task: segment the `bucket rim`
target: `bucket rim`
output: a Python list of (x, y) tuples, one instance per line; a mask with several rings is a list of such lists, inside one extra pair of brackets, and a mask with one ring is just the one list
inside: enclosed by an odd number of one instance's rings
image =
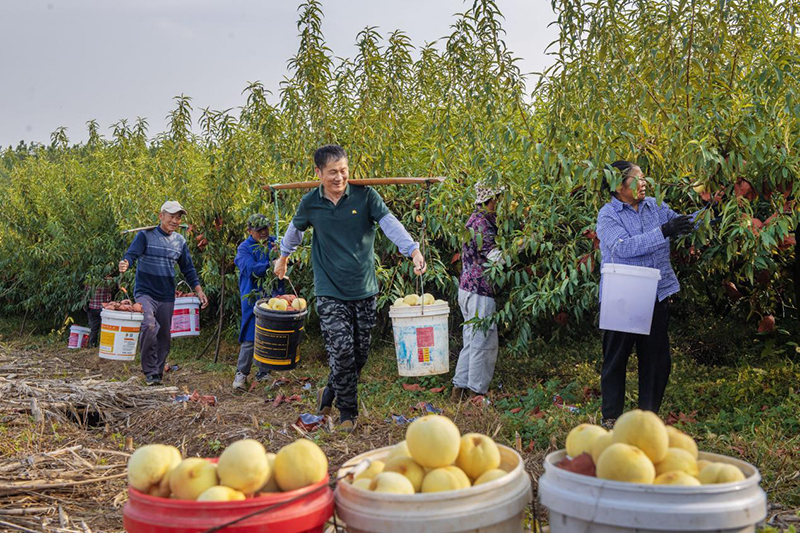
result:
[(742, 481), (694, 486), (659, 485), (635, 483), (601, 479), (568, 471), (556, 466), (557, 462), (566, 456), (566, 450), (562, 449), (549, 453), (544, 460), (545, 474), (551, 473), (556, 476), (581, 484), (600, 488), (607, 487), (622, 492), (640, 493), (644, 491), (652, 493), (688, 495), (686, 496), (705, 494), (726, 493), (754, 485), (758, 486), (762, 478), (759, 470), (753, 465), (742, 460), (720, 454), (700, 451), (698, 459), (703, 459), (730, 464), (740, 468), (742, 464), (754, 472)]
[[(238, 501), (224, 501), (214, 502), (210, 501), (182, 500), (153, 496), (140, 491), (132, 487), (128, 487), (129, 500), (133, 499), (143, 503), (157, 505), (162, 507), (187, 509), (196, 508), (229, 509), (261, 507), (265, 504), (272, 504), (279, 503), (308, 494), (314, 493), (325, 494), (326, 490), (317, 490), (330, 483), (329, 474), (326, 473), (325, 478), (318, 483), (288, 492), (264, 493), (260, 496)], [(217, 458), (204, 458), (216, 464)], [(332, 494), (333, 490), (328, 489)]]
[(123, 311), (117, 311), (106, 309), (101, 310), (101, 317), (105, 317), (113, 319), (133, 321), (143, 321), (144, 317), (143, 313), (139, 313)]
[(175, 305), (188, 305), (186, 304), (200, 305), (200, 299), (196, 295), (192, 297), (175, 297)]
[[(498, 447), (513, 455), (517, 461), (516, 466), (504, 476), (495, 480), (476, 486), (471, 486), (466, 489), (461, 489), (431, 493), (425, 493), (425, 502), (437, 501), (444, 502), (452, 500), (461, 500), (467, 494), (473, 496), (494, 491), (499, 487), (514, 482), (519, 473), (530, 478), (524, 468), (524, 462), (520, 454), (512, 448), (498, 443)], [(406, 502), (419, 502), (421, 493), (407, 494), (376, 493), (369, 491), (360, 491), (355, 494), (365, 499), (377, 502), (388, 501), (401, 503)], [(358, 463), (357, 459), (365, 455), (378, 455), (380, 451), (387, 453), (395, 446), (393, 445), (372, 450), (351, 458), (340, 467), (339, 472), (344, 468), (353, 466)], [(336, 492), (345, 491), (357, 491), (350, 484), (340, 480), (336, 485)], [(342, 474), (337, 473), (337, 477)]]
[(661, 273), (659, 269), (655, 268), (619, 263), (604, 263), (601, 268), (601, 274), (617, 274), (630, 275), (643, 278), (661, 280)]
[(70, 331), (81, 332), (91, 332), (91, 329), (88, 327), (76, 325), (71, 325), (70, 327)]
[(389, 309), (389, 316), (392, 318), (411, 318), (431, 316), (439, 316), (448, 315), (450, 311), (450, 306), (446, 303), (444, 304), (434, 304), (424, 306), (424, 315), (423, 312), (423, 306), (396, 307), (393, 304)]
[(269, 298), (262, 298), (255, 302), (253, 309), (255, 314), (270, 318), (290, 318), (294, 320), (305, 317), (308, 314), (309, 308), (298, 311), (280, 311), (268, 310), (260, 308), (259, 304), (266, 301), (269, 301)]

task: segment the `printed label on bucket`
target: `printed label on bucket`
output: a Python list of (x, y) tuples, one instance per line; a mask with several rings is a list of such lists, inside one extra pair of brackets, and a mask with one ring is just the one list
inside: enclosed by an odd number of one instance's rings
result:
[(299, 360), (299, 345), (295, 343), (294, 350), (294, 355), (289, 353), (293, 337), (297, 337), (299, 332), (302, 332), (304, 328), (300, 327), (297, 333), (293, 330), (274, 330), (262, 327), (257, 324), (254, 352), (254, 359), (259, 362), (274, 365), (286, 366), (296, 364)]
[(449, 370), (448, 336), (448, 330), (446, 321), (428, 326), (419, 327), (413, 326), (397, 326), (393, 327), (398, 363), (398, 370), (401, 375), (420, 375), (444, 373)]
[(429, 348), (434, 346), (434, 327), (416, 327), (417, 347), (425, 347)]
[(416, 332), (418, 363), (430, 363), (430, 357), (431, 349), (434, 345), (434, 327), (420, 327), (416, 329)]
[(140, 326), (121, 326), (106, 324), (102, 324), (101, 329), (99, 346), (101, 357), (106, 355), (112, 358), (128, 357), (133, 358), (135, 354), (140, 330)]
[(100, 351), (113, 352), (115, 336), (114, 332), (107, 330), (104, 325), (100, 335), (100, 343), (99, 341)]
[(68, 344), (68, 348), (76, 348), (78, 347), (79, 339), (79, 335), (77, 332), (73, 332), (71, 333), (70, 334)]
[(138, 337), (138, 332), (136, 333), (125, 333), (122, 342), (120, 351), (122, 355), (134, 355), (136, 350), (137, 343)]
[(193, 330), (192, 323), (193, 322), (192, 317), (195, 313), (195, 309), (176, 309), (173, 314), (171, 325), (171, 333), (178, 333), (189, 332)]

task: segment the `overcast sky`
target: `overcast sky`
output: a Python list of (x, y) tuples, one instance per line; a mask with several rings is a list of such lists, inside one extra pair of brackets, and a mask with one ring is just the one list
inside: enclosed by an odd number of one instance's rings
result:
[[(214, 109), (236, 108), (245, 102), (241, 93), (248, 81), (260, 80), (275, 93), (287, 71), (287, 60), (297, 51), (298, 0), (0, 0), (0, 64), (3, 74), (0, 84), (0, 147), (17, 144), (21, 140), (48, 143), (51, 131), (65, 125), (72, 143), (86, 140), (86, 120), (97, 119), (104, 135), (109, 137), (111, 124), (122, 118), (147, 117), (151, 137), (165, 128), (165, 116), (173, 107), (172, 97), (182, 93), (192, 97), (195, 110), (208, 106)], [(405, 31), (417, 47), (449, 34), (454, 13), (468, 10), (472, 0), (323, 0), (323, 33), (335, 56), (354, 57), (356, 34), (366, 26), (377, 26), (383, 36), (398, 28)], [(550, 61), (543, 51), (557, 36), (556, 27), (547, 27), (554, 17), (549, 0), (497, 0), (505, 17), (506, 43), (521, 60), (523, 72), (541, 71)]]

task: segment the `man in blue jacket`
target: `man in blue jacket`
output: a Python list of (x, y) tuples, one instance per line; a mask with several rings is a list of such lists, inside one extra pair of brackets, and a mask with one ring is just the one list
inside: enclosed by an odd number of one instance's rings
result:
[(160, 224), (152, 229), (140, 231), (119, 263), (119, 272), (123, 273), (138, 260), (134, 292), (135, 300), (142, 305), (144, 316), (140, 332), (141, 364), (147, 385), (160, 385), (171, 340), (171, 324), (175, 300), (175, 264), (178, 264), (187, 282), (200, 299), (202, 309), (208, 306), (208, 300), (201, 286), (184, 237), (177, 232), (183, 216), (187, 213), (177, 201), (167, 201), (162, 205), (159, 216)]
[[(235, 263), (240, 272), (239, 279), (239, 288), (241, 300), (242, 319), (239, 340), (241, 346), (237, 363), (237, 370), (233, 384), (234, 391), (246, 391), (246, 382), (254, 359), (255, 317), (253, 307), (264, 289), (259, 286), (259, 280), (264, 278), (270, 265), (269, 254), (275, 244), (275, 237), (269, 235), (269, 220), (264, 214), (256, 214), (249, 217), (247, 224), (250, 236), (238, 246)], [(255, 381), (260, 382), (268, 378), (270, 371), (257, 362), (258, 368)], [(271, 292), (272, 297), (283, 293), (283, 280)]]

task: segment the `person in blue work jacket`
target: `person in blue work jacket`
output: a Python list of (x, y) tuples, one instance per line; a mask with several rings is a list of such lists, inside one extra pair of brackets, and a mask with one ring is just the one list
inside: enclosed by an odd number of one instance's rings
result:
[[(237, 370), (233, 384), (234, 391), (246, 391), (246, 384), (254, 358), (255, 322), (254, 306), (263, 290), (259, 285), (259, 280), (264, 278), (270, 265), (269, 254), (275, 243), (275, 237), (269, 235), (269, 220), (264, 214), (254, 214), (247, 219), (249, 237), (238, 246), (235, 263), (240, 272), (239, 279), (239, 288), (241, 299), (242, 318), (239, 339), (241, 346), (237, 363)], [(270, 371), (257, 362), (256, 382), (260, 382), (268, 378)], [(271, 291), (271, 296), (283, 295), (283, 280)]]
[[(600, 242), (601, 264), (614, 263), (660, 269), (661, 278), (658, 283), (650, 334), (646, 335), (607, 330), (603, 334), (603, 364), (601, 374), (602, 414), (604, 426), (610, 430), (624, 409), (627, 362), (634, 346), (637, 350), (639, 391), (638, 405), (640, 409), (658, 413), (664, 396), (671, 368), (671, 360), (668, 333), (670, 297), (679, 292), (680, 286), (670, 262), (670, 243), (674, 238), (694, 231), (693, 215), (679, 215), (663, 203), (658, 203), (655, 198), (646, 196), (646, 182), (640, 167), (628, 161), (617, 161), (610, 165), (609, 171), (622, 173), (622, 181), (616, 190), (611, 190), (604, 177), (604, 187), (611, 195), (611, 200), (599, 210), (596, 231)], [(602, 272), (600, 297), (602, 301)]]

